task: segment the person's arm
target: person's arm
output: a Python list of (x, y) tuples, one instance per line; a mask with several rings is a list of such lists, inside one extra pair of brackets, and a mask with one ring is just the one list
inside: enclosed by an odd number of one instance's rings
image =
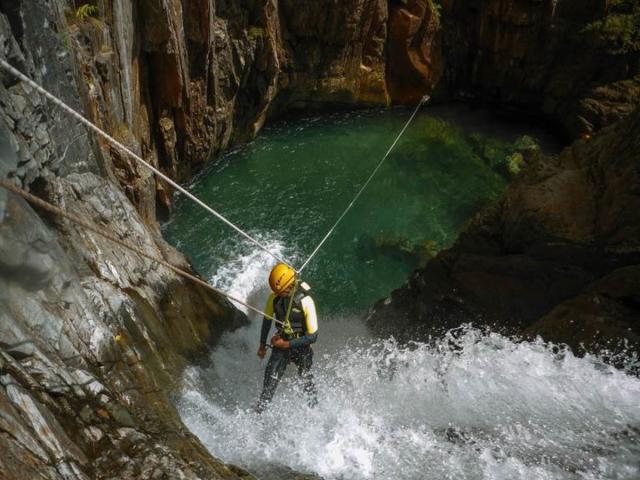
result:
[(290, 348), (297, 348), (312, 344), (316, 342), (317, 338), (318, 325), (317, 314), (314, 301), (311, 297), (307, 296), (302, 299), (301, 304), (305, 315), (306, 331), (306, 335), (299, 338), (290, 340)]
[[(272, 325), (272, 320), (264, 315), (262, 323), (260, 339), (260, 345), (267, 345), (267, 338)], [(274, 313), (273, 303), (275, 298), (275, 294), (271, 294), (268, 298), (265, 307), (264, 313), (272, 317)]]
[[(265, 316), (263, 320), (261, 328), (260, 343), (259, 348), (257, 354), (260, 359), (262, 359), (265, 357), (266, 353), (267, 338), (272, 324), (272, 320)], [(268, 315), (273, 316), (273, 302), (275, 295), (271, 294), (269, 297), (266, 304), (264, 313)]]

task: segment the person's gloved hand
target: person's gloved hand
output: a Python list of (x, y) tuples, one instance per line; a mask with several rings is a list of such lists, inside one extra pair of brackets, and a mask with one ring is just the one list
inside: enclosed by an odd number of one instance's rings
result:
[(290, 348), (290, 342), (281, 338), (280, 336), (276, 335), (274, 335), (271, 340), (271, 345), (275, 348), (283, 349), (287, 349)]
[(264, 358), (266, 354), (266, 345), (262, 344), (261, 344), (257, 352), (257, 356), (261, 359), (265, 359)]

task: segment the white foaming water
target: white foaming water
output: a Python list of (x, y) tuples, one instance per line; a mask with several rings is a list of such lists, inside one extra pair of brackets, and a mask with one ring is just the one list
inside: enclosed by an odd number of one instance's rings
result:
[[(213, 285), (234, 296), (243, 299), (261, 310), (268, 294), (265, 286), (268, 275), (275, 262), (272, 256), (262, 250), (253, 250), (248, 253), (239, 255), (233, 260), (218, 269), (210, 281)], [(283, 243), (277, 240), (261, 238), (260, 234), (255, 237), (273, 253), (281, 258), (285, 256), (285, 249)], [(234, 302), (235, 306), (247, 314), (247, 308)]]
[[(319, 341), (315, 346), (314, 373), (319, 392), (317, 406), (311, 409), (291, 366), (268, 410), (260, 416), (252, 408), (260, 392), (265, 362), (256, 358), (261, 320), (254, 317), (250, 326), (225, 335), (205, 366), (189, 368), (178, 407), (185, 423), (200, 438), (214, 456), (249, 469), (260, 478), (285, 478), (280, 466), (335, 479), (640, 479), (640, 380), (599, 362), (595, 357), (577, 358), (569, 352), (555, 350), (541, 342), (516, 343), (505, 337), (468, 328), (433, 345), (416, 343), (401, 348), (393, 340), (375, 341), (369, 337), (361, 320), (321, 318)], [(250, 259), (238, 260), (247, 269), (226, 276), (235, 292), (263, 303), (268, 291), (263, 287), (268, 267), (249, 267)]]

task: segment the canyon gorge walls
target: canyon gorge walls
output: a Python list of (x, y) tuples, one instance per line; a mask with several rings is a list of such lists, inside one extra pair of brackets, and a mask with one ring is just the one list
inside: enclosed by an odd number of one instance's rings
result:
[[(385, 308), (406, 304), (425, 323), (426, 307), (480, 315), (494, 294), (500, 295), (498, 316), (554, 338), (566, 310), (588, 311), (592, 329), (608, 311), (623, 319), (636, 309), (635, 286), (638, 231), (620, 202), (637, 205), (637, 143), (637, 116), (611, 128), (637, 106), (639, 61), (635, 3), (623, 1), (427, 0), (320, 0), (303, 4), (290, 0), (101, 0), (85, 2), (66, 0), (0, 0), (0, 55), (172, 178), (186, 182), (220, 151), (254, 137), (268, 119), (287, 112), (415, 102), (427, 92), (437, 101), (471, 100), (550, 120), (571, 138), (606, 129), (592, 141), (583, 140), (557, 158), (532, 160), (532, 170), (516, 182), (497, 206), (472, 225), (456, 247), (440, 256)], [(1, 189), (0, 194), (0, 440), (0, 477), (9, 479), (30, 478), (249, 478), (246, 473), (215, 461), (183, 426), (169, 399), (183, 368), (225, 331), (246, 321), (227, 301), (193, 286), (163, 267), (120, 250), (105, 239), (37, 209)], [(189, 261), (162, 240), (156, 218), (167, 216), (173, 201), (172, 190), (131, 159), (85, 129), (4, 71), (0, 88), (2, 177), (178, 266), (189, 270)], [(473, 292), (476, 309), (454, 292), (512, 280), (528, 274), (500, 292)], [(547, 204), (542, 193), (550, 190), (558, 204)], [(532, 289), (535, 276), (548, 282)], [(433, 275), (452, 284), (423, 280)], [(525, 320), (510, 319), (515, 308)], [(615, 329), (630, 331), (626, 324), (617, 322)]]
[[(3, 189), (0, 193), (0, 388), (0, 477), (4, 479), (187, 478), (247, 478), (244, 473), (215, 461), (181, 423), (171, 400), (183, 368), (225, 331), (246, 321), (227, 300), (187, 282), (166, 268), (127, 251), (100, 236), (36, 208)], [(155, 181), (45, 100), (26, 85), (2, 71), (0, 91), (0, 173), (18, 185), (159, 258), (185, 269), (191, 269), (185, 258), (162, 240), (154, 215)], [(82, 84), (60, 7), (56, 2), (0, 3), (0, 54), (78, 111), (87, 110), (97, 116), (104, 104), (90, 100), (98, 89), (108, 98), (111, 118), (125, 121), (137, 100), (128, 101), (118, 79), (118, 90), (106, 90), (102, 84)], [(131, 135), (129, 145), (142, 155), (151, 147)], [(132, 183), (122, 187), (126, 174)]]

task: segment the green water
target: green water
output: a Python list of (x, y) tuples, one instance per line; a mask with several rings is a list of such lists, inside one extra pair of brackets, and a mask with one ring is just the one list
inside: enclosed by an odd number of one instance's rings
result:
[[(501, 194), (507, 182), (498, 162), (515, 150), (512, 144), (526, 130), (462, 112), (430, 109), (418, 115), (367, 189), (305, 271), (305, 280), (312, 285), (316, 301), (325, 314), (361, 313), (406, 281), (409, 273), (436, 251), (452, 244), (466, 220)], [(348, 204), (384, 154), (412, 112), (405, 109), (363, 111), (280, 121), (265, 129), (256, 140), (221, 157), (192, 183), (190, 190), (237, 225), (275, 249), (299, 268)], [(273, 260), (192, 202), (179, 197), (170, 221), (164, 226), (165, 237), (190, 257), (197, 270), (221, 288), (249, 296), (251, 288), (264, 285)]]

